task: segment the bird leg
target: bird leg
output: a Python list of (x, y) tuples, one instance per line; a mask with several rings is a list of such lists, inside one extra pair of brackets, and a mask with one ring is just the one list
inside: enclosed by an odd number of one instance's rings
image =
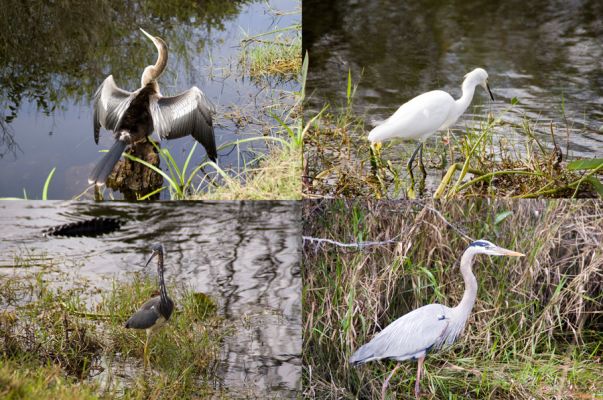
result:
[(381, 166), (381, 159), (380, 150), (382, 146), (382, 144), (377, 142), (378, 143), (371, 143), (370, 146), (370, 151), (371, 165), (374, 171), (377, 171)]
[(384, 382), (382, 388), (381, 395), (381, 399), (384, 400), (385, 398), (386, 390), (389, 384), (389, 382), (392, 377), (396, 371), (400, 366), (399, 362), (394, 369), (392, 371)]
[(411, 156), (407, 164), (407, 170), (410, 176), (411, 182), (411, 186), (415, 187), (414, 186), (414, 176), (412, 170), (412, 165), (417, 155), (417, 154), (422, 148), (423, 143), (421, 142), (414, 151)]
[(423, 356), (418, 358), (417, 376), (415, 384), (415, 397), (418, 399), (420, 396), (420, 381), (423, 374), (423, 366), (425, 357)]

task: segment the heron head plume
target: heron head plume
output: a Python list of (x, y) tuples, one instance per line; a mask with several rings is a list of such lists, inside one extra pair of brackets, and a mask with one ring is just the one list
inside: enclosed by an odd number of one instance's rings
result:
[(149, 265), (152, 260), (157, 256), (160, 256), (162, 259), (165, 254), (165, 251), (164, 246), (160, 243), (156, 243), (151, 247), (152, 253), (150, 257), (145, 265), (145, 267)]
[(141, 80), (141, 84), (143, 87), (152, 82), (158, 79), (163, 72), (167, 64), (168, 52), (167, 45), (164, 40), (157, 36), (153, 36), (141, 28), (140, 29), (143, 34), (149, 38), (153, 42), (156, 47), (158, 51), (158, 57), (155, 65), (151, 65), (146, 67), (143, 72)]
[(477, 240), (470, 244), (469, 249), (472, 249), (475, 254), (497, 255), (502, 256), (509, 256), (520, 257), (525, 255), (521, 253), (500, 247), (486, 240)]

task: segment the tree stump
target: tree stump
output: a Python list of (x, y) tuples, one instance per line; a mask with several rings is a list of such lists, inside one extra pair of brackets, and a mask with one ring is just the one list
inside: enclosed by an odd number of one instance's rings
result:
[[(124, 158), (117, 163), (107, 180), (106, 186), (123, 194), (125, 200), (133, 201), (158, 189), (163, 185), (163, 177), (158, 173), (140, 163)], [(146, 138), (130, 145), (126, 152), (145, 161), (150, 164), (159, 167), (160, 163), (160, 158), (157, 150), (148, 138)], [(159, 193), (148, 198), (151, 200), (155, 200), (159, 198)]]

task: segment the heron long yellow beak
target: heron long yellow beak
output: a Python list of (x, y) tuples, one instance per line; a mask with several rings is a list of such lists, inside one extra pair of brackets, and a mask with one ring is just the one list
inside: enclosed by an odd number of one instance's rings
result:
[(525, 254), (511, 250), (506, 249), (499, 247), (496, 250), (500, 255), (517, 257), (521, 257), (525, 256)]

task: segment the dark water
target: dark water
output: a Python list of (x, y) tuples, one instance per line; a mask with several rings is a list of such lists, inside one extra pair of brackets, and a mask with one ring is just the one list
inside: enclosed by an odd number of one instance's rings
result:
[[(498, 115), (515, 97), (521, 102), (503, 117), (511, 125), (520, 125), (524, 117), (528, 117), (544, 143), (551, 147), (550, 121), (556, 126), (557, 141), (566, 153), (566, 136), (569, 131), (569, 157), (603, 157), (603, 2), (595, 0), (553, 1), (492, 1), (480, 0), (443, 2), (439, 1), (374, 1), (338, 0), (327, 2), (309, 0), (303, 2), (303, 44), (310, 54), (310, 69), (307, 86), (313, 95), (310, 101), (311, 108), (318, 109), (326, 100), (338, 105), (345, 103), (347, 74), (350, 69), (359, 86), (354, 101), (354, 111), (365, 117), (367, 133), (378, 121), (386, 119), (403, 103), (421, 93), (441, 88), (459, 98), (464, 74), (476, 67), (486, 68), (496, 101), (491, 103), (485, 91), (478, 87), (471, 107), (455, 127), (476, 126), (489, 112)], [(507, 126), (497, 129), (498, 136), (513, 143), (523, 142), (524, 138), (518, 134), (518, 130)], [(402, 158), (400, 151), (402, 144), (385, 156), (389, 159)], [(567, 121), (563, 118), (562, 101)]]
[[(69, 273), (73, 279), (69, 283), (57, 282), (53, 284), (71, 285), (75, 282), (88, 282), (101, 290), (111, 289), (112, 279), (129, 279), (128, 274), (143, 270), (152, 243), (161, 241), (166, 249), (166, 278), (169, 283), (184, 283), (218, 301), (221, 315), (234, 322), (235, 332), (224, 340), (222, 353), (221, 384), (231, 393), (249, 393), (295, 397), (300, 387), (301, 320), (300, 237), (300, 210), (297, 202), (234, 202), (179, 204), (170, 202), (140, 205), (124, 203), (118, 207), (89, 202), (53, 202), (0, 202), (0, 224), (2, 231), (0, 242), (0, 271), (5, 279), (13, 273), (12, 267), (19, 257), (41, 259), (43, 265), (54, 265), (51, 269)], [(93, 217), (120, 217), (126, 222), (120, 231), (97, 238), (72, 238), (42, 237), (41, 231), (51, 226)], [(44, 276), (51, 281), (53, 273)]]
[[(29, 198), (40, 198), (45, 179), (52, 168), (57, 167), (49, 192), (49, 199), (68, 199), (80, 194), (88, 187), (87, 176), (102, 155), (99, 150), (108, 148), (113, 142), (112, 136), (103, 130), (99, 146), (94, 145), (90, 97), (107, 75), (113, 74), (118, 86), (131, 91), (138, 88), (144, 67), (155, 62), (156, 50), (150, 41), (139, 31), (138, 26), (165, 39), (169, 48), (168, 66), (159, 81), (163, 95), (174, 95), (197, 85), (217, 107), (215, 119), (216, 142), (218, 146), (237, 140), (262, 135), (262, 122), (273, 121), (264, 106), (282, 98), (282, 90), (292, 90), (299, 85), (294, 82), (252, 81), (244, 77), (239, 66), (240, 44), (246, 33), (251, 35), (299, 23), (300, 13), (278, 14), (273, 10), (290, 12), (300, 8), (299, 0), (241, 1), (210, 0), (201, 2), (183, 0), (166, 2), (156, 0), (73, 2), (50, 3), (37, 1), (11, 1), (3, 2), (2, 24), (3, 36), (0, 40), (0, 187), (0, 197), (22, 196), (25, 189)], [(221, 168), (236, 171), (256, 156), (251, 150), (264, 151), (263, 142), (258, 141), (231, 147), (218, 151)], [(190, 137), (163, 142), (181, 166), (195, 141)], [(196, 166), (206, 155), (199, 145), (192, 160)], [(251, 123), (240, 123), (239, 115), (250, 116)], [(89, 192), (84, 197), (91, 198), (93, 193)]]

